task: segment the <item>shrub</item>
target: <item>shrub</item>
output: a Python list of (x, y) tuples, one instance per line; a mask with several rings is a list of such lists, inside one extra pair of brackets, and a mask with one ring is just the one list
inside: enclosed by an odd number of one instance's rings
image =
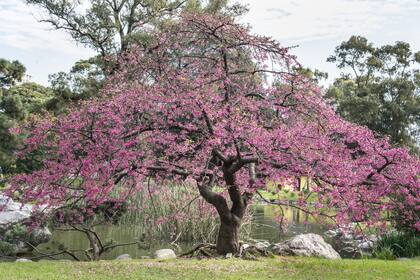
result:
[(420, 256), (420, 236), (412, 233), (391, 232), (382, 236), (377, 243), (376, 247), (374, 251), (374, 255), (379, 258), (376, 254), (382, 255), (383, 254), (388, 254), (389, 249), (395, 257), (404, 257), (411, 258), (415, 257)]
[(373, 254), (376, 258), (384, 260), (395, 260), (396, 258), (396, 256), (395, 256), (392, 248), (388, 246), (384, 246), (386, 247), (379, 247), (374, 250)]
[(6, 256), (10, 256), (15, 254), (17, 247), (15, 244), (12, 244), (8, 242), (2, 241), (0, 241), (0, 257)]

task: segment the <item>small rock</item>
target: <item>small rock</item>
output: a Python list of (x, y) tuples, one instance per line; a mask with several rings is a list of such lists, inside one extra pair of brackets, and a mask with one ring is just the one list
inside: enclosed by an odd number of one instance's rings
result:
[(131, 260), (131, 256), (128, 254), (123, 254), (119, 256), (115, 259), (118, 260)]
[(355, 239), (352, 233), (344, 233), (341, 238), (342, 239), (345, 241), (351, 241), (355, 240)]
[(242, 244), (240, 247), (239, 252), (239, 256), (243, 256), (242, 255), (248, 248), (250, 248), (250, 245), (248, 244)]
[(257, 242), (254, 246), (259, 250), (266, 250), (267, 248), (271, 246), (272, 245), (268, 242), (266, 241), (262, 241), (264, 242)]
[(32, 260), (23, 258), (19, 258), (18, 260), (17, 258), (15, 262), (32, 262)]
[(169, 259), (176, 258), (176, 256), (175, 252), (171, 249), (161, 249), (154, 252), (154, 258), (157, 259)]
[(225, 257), (227, 259), (228, 259), (232, 258), (233, 254), (231, 253), (227, 253)]
[(368, 251), (372, 250), (372, 249), (374, 245), (375, 244), (371, 241), (364, 241), (366, 242), (361, 242), (357, 247), (362, 250), (364, 251)]
[(338, 234), (338, 232), (334, 230), (329, 230), (325, 232), (324, 235), (331, 238), (336, 237)]

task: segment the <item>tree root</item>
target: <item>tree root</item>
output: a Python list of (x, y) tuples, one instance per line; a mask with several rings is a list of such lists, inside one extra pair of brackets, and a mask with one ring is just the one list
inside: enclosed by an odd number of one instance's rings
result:
[(203, 243), (196, 246), (191, 250), (180, 255), (180, 257), (189, 258), (205, 259), (218, 258), (228, 258), (233, 257), (245, 259), (250, 260), (255, 260), (259, 257), (268, 257), (272, 255), (270, 251), (263, 249), (258, 248), (253, 245), (246, 244), (242, 244), (238, 253), (233, 255), (227, 254), (229, 255), (224, 256), (217, 253), (215, 244)]
[(216, 244), (202, 243), (193, 248), (193, 249), (187, 252), (180, 255), (180, 257), (193, 258), (197, 258), (201, 259), (206, 258), (214, 258), (219, 257), (221, 256), (217, 254), (216, 249)]

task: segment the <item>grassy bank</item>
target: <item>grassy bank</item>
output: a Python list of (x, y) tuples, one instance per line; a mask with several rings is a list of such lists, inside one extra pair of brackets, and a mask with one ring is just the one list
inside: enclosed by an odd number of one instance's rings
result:
[(276, 279), (355, 279), (359, 280), (366, 279), (420, 279), (420, 260), (396, 261), (366, 260), (325, 260), (313, 258), (287, 258), (278, 257), (274, 258), (267, 258), (256, 261), (234, 260), (175, 260), (160, 262), (152, 260), (112, 261), (106, 261), (85, 263), (69, 262), (54, 262), (46, 261), (35, 263), (0, 263), (0, 278), (9, 280), (16, 279), (79, 279), (156, 279), (160, 280), (169, 279)]

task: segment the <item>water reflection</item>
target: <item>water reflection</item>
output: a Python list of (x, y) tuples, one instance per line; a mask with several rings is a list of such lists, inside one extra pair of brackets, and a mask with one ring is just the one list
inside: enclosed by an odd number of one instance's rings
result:
[[(285, 220), (288, 222), (281, 228), (278, 218), (281, 211), (278, 206), (268, 205), (258, 205), (253, 207), (253, 215), (251, 223), (251, 228), (250, 237), (254, 239), (266, 240), (272, 243), (282, 241), (300, 233), (316, 233), (321, 235), (327, 230), (327, 226), (316, 221), (309, 215), (303, 212), (293, 208), (283, 208)], [(152, 244), (146, 244), (140, 247), (136, 245), (115, 248), (111, 251), (106, 253), (102, 258), (109, 259), (113, 259), (122, 254), (126, 253), (130, 254), (133, 258), (140, 258), (143, 256), (149, 256), (154, 250), (162, 248), (172, 248), (178, 250), (186, 250), (195, 245), (186, 243), (175, 245), (160, 242), (156, 242)], [(89, 245), (83, 233), (75, 232), (54, 231), (52, 240), (48, 243), (39, 246), (39, 249), (45, 251), (58, 251), (58, 244), (63, 244), (67, 247), (72, 249), (85, 250)], [(108, 225), (97, 227), (97, 231), (104, 241), (112, 239), (119, 243), (130, 242), (139, 238), (138, 233), (141, 232), (141, 227), (134, 225)], [(62, 256), (61, 258), (71, 259), (70, 257)], [(83, 253), (78, 253), (79, 256), (83, 256)]]
[[(251, 237), (255, 239), (260, 239), (267, 240), (271, 242), (279, 242), (301, 233), (314, 233), (322, 235), (328, 228), (327, 225), (323, 224), (316, 220), (310, 215), (294, 208), (284, 208), (281, 210), (278, 206), (266, 205), (254, 206), (254, 213), (252, 223)], [(283, 225), (282, 227), (279, 218), (283, 212), (284, 216)]]

